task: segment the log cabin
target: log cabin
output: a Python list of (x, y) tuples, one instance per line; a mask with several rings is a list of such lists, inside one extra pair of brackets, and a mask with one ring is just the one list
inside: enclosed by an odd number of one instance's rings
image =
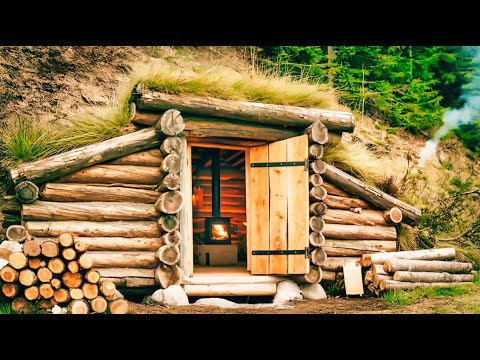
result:
[(304, 284), (334, 281), (346, 261), (359, 261), (361, 254), (397, 251), (397, 225), (403, 221), (413, 225), (421, 215), (419, 210), (322, 161), (323, 147), (332, 133), (351, 132), (355, 127), (354, 116), (347, 112), (207, 98), (193, 95), (170, 95), (149, 90), (139, 84), (132, 95), (131, 112), (131, 133), (19, 166), (8, 171), (10, 194), (5, 197), (3, 213), (4, 224), (23, 224), (31, 236), (44, 241), (55, 240), (63, 233), (71, 233), (76, 240), (87, 244), (89, 253), (103, 280), (112, 280), (119, 288), (148, 289), (180, 284), (190, 296), (268, 296), (276, 294), (276, 283), (288, 278)]

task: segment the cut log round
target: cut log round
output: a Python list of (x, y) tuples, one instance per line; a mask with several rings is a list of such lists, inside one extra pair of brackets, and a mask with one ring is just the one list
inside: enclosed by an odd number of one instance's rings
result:
[(39, 188), (33, 182), (29, 181), (22, 181), (16, 185), (14, 189), (15, 191), (17, 200), (21, 203), (26, 204), (32, 203), (39, 198)]
[(323, 180), (320, 174), (311, 174), (309, 177), (309, 184), (312, 186), (320, 186), (323, 184)]
[(454, 274), (434, 272), (424, 272), (402, 271), (396, 271), (394, 274), (393, 279), (397, 281), (408, 282), (426, 282), (430, 283), (453, 282), (473, 282), (474, 275), (470, 274)]
[(318, 186), (314, 186), (310, 189), (309, 194), (309, 196), (310, 202), (314, 203), (318, 201), (323, 200), (327, 197), (327, 193), (325, 189), (320, 185)]
[(180, 178), (178, 174), (167, 174), (161, 181), (158, 187), (158, 191), (163, 192), (168, 191), (179, 190), (180, 186)]
[(96, 284), (88, 283), (84, 283), (82, 287), (82, 289), (85, 298), (91, 300), (98, 296), (98, 285)]
[(58, 258), (52, 258), (54, 259), (50, 259), (48, 263), (48, 269), (54, 274), (60, 274), (64, 272), (65, 270), (65, 264), (62, 259)]
[(141, 96), (137, 103), (138, 109), (155, 110), (164, 110), (174, 108), (184, 112), (244, 121), (248, 121), (262, 124), (285, 125), (296, 127), (303, 127), (309, 125), (317, 120), (321, 119), (322, 123), (330, 130), (352, 132), (355, 126), (353, 113), (312, 108), (306, 108), (294, 106), (278, 105), (240, 101), (226, 100), (187, 94), (175, 95), (149, 91)]
[[(158, 199), (158, 192), (153, 190), (145, 189), (129, 188), (136, 185), (132, 184), (128, 187), (118, 183), (118, 186), (109, 186), (112, 184), (88, 184), (66, 183), (48, 183), (43, 186), (41, 194), (41, 199), (45, 201), (60, 202), (91, 202), (95, 201), (108, 202), (121, 202), (153, 204)], [(149, 185), (153, 187), (156, 185)]]
[(327, 206), (322, 202), (315, 202), (310, 204), (309, 209), (310, 215), (316, 215), (321, 216), (325, 214), (327, 210)]
[(62, 284), (60, 279), (56, 278), (53, 278), (50, 283), (51, 283), (53, 289), (57, 290), (60, 289)]
[(386, 222), (389, 223), (397, 224), (401, 222), (403, 218), (403, 217), (402, 213), (400, 209), (396, 207), (392, 208), (384, 211), (382, 214)]
[(177, 265), (170, 266), (164, 264), (160, 264), (155, 270), (154, 276), (156, 283), (160, 285), (161, 287), (165, 289), (172, 285), (180, 285), (183, 272), (181, 268)]
[(70, 233), (64, 233), (60, 235), (58, 239), (58, 243), (63, 247), (67, 248), (73, 246), (74, 244), (74, 238), (72, 234)]
[(54, 293), (54, 289), (52, 287), (50, 283), (44, 283), (39, 286), (39, 290), (40, 296), (41, 296), (45, 299), (49, 299), (53, 297)]
[(178, 230), (180, 222), (178, 217), (173, 215), (163, 215), (158, 219), (157, 223), (160, 230), (165, 232), (169, 232), (173, 231)]
[(57, 242), (53, 241), (43, 241), (41, 245), (41, 251), (44, 256), (49, 258), (53, 258), (58, 256), (59, 254), (59, 247)]
[(178, 212), (183, 208), (184, 200), (184, 196), (180, 191), (176, 190), (177, 191), (169, 191), (162, 194), (160, 196), (154, 205), (155, 209), (159, 212), (167, 214), (174, 214)]
[(324, 178), (329, 181), (334, 183), (345, 190), (368, 201), (382, 209), (389, 209), (395, 207), (399, 208), (401, 211), (404, 219), (407, 223), (414, 224), (418, 221), (421, 215), (421, 211), (420, 210), (397, 199), (392, 196), (385, 193), (374, 187), (369, 185), (354, 177), (349, 175), (342, 171), (332, 166), (327, 164)]
[(169, 174), (176, 174), (180, 171), (181, 165), (181, 159), (179, 155), (175, 154), (168, 154), (164, 159), (161, 164), (160, 169), (161, 177), (162, 179)]
[(436, 287), (448, 287), (466, 285), (470, 285), (472, 282), (443, 282), (437, 283), (415, 282), (407, 282), (392, 280), (382, 280), (380, 283), (380, 290), (384, 290), (389, 289), (387, 290), (400, 289), (413, 289), (417, 288)]
[(65, 303), (71, 300), (71, 298), (68, 290), (64, 288), (60, 288), (56, 290), (53, 295), (53, 299), (58, 303), (60, 304)]
[(69, 294), (71, 298), (71, 299), (76, 300), (83, 299), (84, 297), (83, 290), (80, 288), (73, 288), (69, 289)]
[(88, 254), (82, 254), (78, 259), (77, 261), (81, 269), (88, 269), (92, 268), (94, 261), (92, 257)]
[(309, 143), (313, 143), (324, 144), (328, 141), (328, 130), (327, 128), (321, 121), (317, 120), (306, 128), (305, 130), (305, 134), (308, 134), (309, 142)]
[(383, 265), (381, 264), (372, 264), (371, 267), (371, 269), (373, 276), (382, 275), (388, 275), (388, 273), (383, 269)]
[(93, 312), (98, 313), (104, 313), (107, 309), (108, 303), (106, 299), (102, 296), (97, 296), (97, 297), (91, 300), (90, 303), (91, 308)]
[(128, 267), (133, 268), (155, 268), (158, 264), (158, 260), (155, 252), (151, 251), (128, 251), (124, 252), (118, 251), (89, 251), (88, 254), (93, 260), (93, 267), (97, 269), (102, 268)]
[(171, 136), (179, 134), (184, 130), (185, 126), (183, 119), (179, 110), (175, 109), (169, 109), (162, 115), (160, 119), (155, 126), (156, 129), (160, 131), (166, 135), (170, 135)]
[(76, 273), (80, 271), (80, 267), (78, 263), (79, 262), (72, 260), (74, 261), (70, 261), (67, 263), (67, 267), (68, 271), (73, 272), (71, 273)]
[(77, 273), (65, 272), (62, 276), (62, 282), (69, 288), (80, 288), (83, 283), (83, 278), (81, 274)]
[(100, 275), (99, 271), (95, 270), (91, 269), (93, 270), (89, 270), (84, 276), (86, 281), (92, 284), (97, 284), (100, 280), (101, 275)]
[(309, 158), (314, 159), (318, 159), (322, 158), (324, 151), (324, 149), (322, 145), (318, 144), (313, 144), (309, 146), (308, 151)]
[(163, 263), (167, 265), (173, 265), (177, 263), (179, 261), (180, 257), (180, 251), (178, 246), (174, 245), (163, 245), (158, 251), (156, 254), (158, 259)]
[(328, 239), (347, 239), (356, 240), (354, 239), (363, 240), (397, 240), (397, 235), (395, 227), (387, 226), (360, 226), (354, 225), (332, 224), (327, 223), (323, 228), (322, 234)]
[(318, 247), (322, 246), (325, 242), (325, 238), (323, 235), (323, 234), (316, 232), (311, 232), (309, 236), (309, 243), (313, 246)]
[(19, 288), (17, 284), (11, 283), (5, 283), (1, 285), (1, 290), (4, 296), (8, 298), (12, 298), (16, 297), (19, 292)]
[(15, 282), (18, 280), (19, 274), (15, 269), (10, 266), (6, 265), (0, 271), (0, 277), (4, 282), (11, 283)]
[(316, 232), (321, 233), (325, 226), (325, 222), (323, 220), (321, 216), (311, 216), (309, 220), (309, 224), (310, 228), (313, 232)]
[(12, 305), (12, 310), (16, 313), (29, 313), (32, 305), (31, 302), (22, 297), (15, 297), (12, 302), (11, 307)]
[(157, 146), (161, 137), (154, 129), (145, 129), (97, 143), (78, 148), (44, 159), (20, 165), (19, 167), (9, 170), (7, 176), (10, 184), (17, 184), (21, 181), (27, 179), (37, 183), (43, 183), (49, 180), (63, 175), (68, 174), (88, 166), (103, 162), (125, 155)]
[(322, 269), (317, 266), (311, 265), (310, 268), (309, 273), (304, 275), (296, 275), (292, 276), (293, 280), (298, 283), (303, 283), (318, 284), (322, 279)]
[(77, 253), (74, 248), (64, 248), (62, 251), (62, 256), (65, 260), (69, 261), (74, 260), (77, 255)]
[(78, 239), (75, 241), (74, 245), (75, 251), (76, 249), (77, 254), (82, 254), (87, 251), (88, 245), (88, 244), (82, 240)]
[(459, 273), (469, 273), (473, 268), (471, 263), (447, 261), (423, 260), (419, 260), (397, 259), (393, 258), (385, 261), (383, 266), (383, 270), (389, 273), (392, 273), (398, 271), (429, 272), (436, 272)]
[(23, 246), (23, 253), (28, 256), (33, 257), (40, 256), (41, 252), (40, 242), (34, 239), (32, 240), (26, 240)]
[(323, 174), (326, 170), (326, 166), (325, 162), (320, 159), (317, 159), (310, 162), (310, 173), (321, 174)]
[(89, 314), (90, 312), (90, 306), (88, 302), (84, 299), (80, 299), (76, 300), (72, 300), (69, 304), (69, 309), (71, 314)]
[(159, 215), (151, 204), (147, 204), (118, 202), (59, 202), (37, 201), (33, 204), (23, 206), (23, 216), (24, 220), (32, 220), (45, 221), (49, 220), (56, 221), (66, 221), (70, 220), (85, 221), (114, 221), (157, 220)]
[(418, 250), (410, 251), (405, 251), (385, 253), (371, 254), (366, 254), (362, 255), (360, 263), (363, 267), (368, 267), (372, 264), (382, 264), (386, 261), (394, 258), (399, 259), (422, 260), (444, 260), (453, 259), (455, 256), (455, 248), (439, 248), (437, 249)]
[(31, 300), (32, 301), (38, 299), (40, 295), (39, 290), (40, 289), (36, 286), (31, 286), (24, 289), (24, 295), (27, 300)]
[(160, 152), (165, 155), (171, 154), (175, 154), (180, 155), (182, 152), (182, 143), (181, 138), (177, 137), (166, 137), (160, 146)]
[(327, 205), (329, 209), (340, 209), (349, 210), (352, 208), (361, 208), (365, 209), (371, 207), (368, 203), (363, 200), (357, 198), (337, 196), (328, 194), (322, 201)]
[(111, 314), (127, 314), (129, 311), (129, 305), (127, 301), (123, 299), (116, 299), (118, 300), (111, 301), (108, 305), (108, 309)]
[(320, 265), (325, 262), (327, 258), (327, 254), (326, 253), (322, 248), (318, 247), (313, 250), (310, 255), (311, 262), (316, 265)]
[(111, 281), (102, 281), (100, 284), (100, 292), (107, 298), (112, 295), (116, 292), (116, 288), (115, 284)]
[(53, 277), (53, 272), (52, 274), (51, 270), (46, 267), (45, 267), (38, 269), (37, 274), (38, 280), (41, 282), (46, 283), (50, 283)]
[(10, 254), (9, 258), (9, 262), (10, 266), (17, 270), (21, 270), (27, 266), (28, 261), (27, 257), (22, 253), (24, 252), (14, 252)]
[(13, 241), (21, 243), (22, 242), (26, 240), (28, 236), (28, 233), (25, 227), (21, 225), (12, 225), (8, 227), (6, 231), (5, 236), (9, 241)]
[(162, 235), (161, 238), (163, 245), (179, 245), (182, 240), (182, 238), (179, 231), (175, 230), (176, 231), (169, 232), (165, 234)]
[(159, 167), (164, 157), (158, 149), (152, 149), (147, 151), (143, 151), (117, 158), (106, 163), (108, 164), (125, 165), (146, 166)]
[(44, 267), (47, 265), (41, 259), (37, 257), (33, 257), (28, 259), (28, 267), (33, 270), (36, 270), (40, 268), (40, 267)]

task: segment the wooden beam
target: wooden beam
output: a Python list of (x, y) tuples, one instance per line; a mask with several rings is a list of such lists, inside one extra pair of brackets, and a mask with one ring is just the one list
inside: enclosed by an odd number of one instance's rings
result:
[(192, 148), (183, 137), (182, 140), (182, 147), (184, 150), (181, 155), (182, 165), (180, 173), (180, 188), (184, 195), (189, 200), (184, 203), (183, 208), (179, 211), (180, 225), (179, 230), (183, 240), (180, 244), (180, 260), (179, 265), (183, 272), (184, 276), (188, 277), (193, 274), (193, 237), (192, 200), (192, 170), (191, 166), (192, 158)]

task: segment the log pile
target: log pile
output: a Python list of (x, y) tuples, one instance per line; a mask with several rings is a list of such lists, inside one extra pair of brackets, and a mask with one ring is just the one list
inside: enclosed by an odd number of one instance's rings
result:
[(362, 255), (360, 262), (361, 266), (368, 269), (364, 272), (364, 284), (370, 292), (378, 296), (382, 291), (398, 289), (410, 289), (428, 287), (446, 287), (471, 283), (473, 282), (474, 276), (472, 272), (472, 263), (449, 261), (455, 257), (455, 248), (441, 248), (436, 249), (392, 252), (390, 253), (368, 254)]
[(12, 299), (12, 309), (16, 312), (29, 312), (32, 307), (39, 307), (45, 309), (50, 309), (57, 305), (64, 308), (65, 312), (73, 314), (103, 313), (107, 311), (114, 314), (124, 314), (129, 312), (129, 305), (112, 281), (102, 281), (100, 272), (92, 268), (94, 262), (91, 256), (86, 253), (87, 245), (75, 239), (70, 233), (64, 233), (54, 239), (39, 239), (31, 238), (23, 241), (23, 250), (19, 252), (13, 252), (9, 255), (8, 262), (0, 271), (1, 292), (7, 298)]

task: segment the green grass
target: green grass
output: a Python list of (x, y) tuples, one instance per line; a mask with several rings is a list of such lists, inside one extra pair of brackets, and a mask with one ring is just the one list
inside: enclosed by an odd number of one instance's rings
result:
[(4, 302), (0, 303), (0, 314), (14, 314), (10, 303), (2, 303)]
[(383, 298), (386, 303), (391, 305), (402, 306), (412, 305), (417, 301), (423, 298), (430, 298), (446, 296), (451, 297), (464, 295), (469, 293), (474, 290), (471, 285), (458, 285), (460, 286), (455, 286), (443, 288), (419, 288), (411, 290), (398, 290), (388, 291), (383, 294)]

